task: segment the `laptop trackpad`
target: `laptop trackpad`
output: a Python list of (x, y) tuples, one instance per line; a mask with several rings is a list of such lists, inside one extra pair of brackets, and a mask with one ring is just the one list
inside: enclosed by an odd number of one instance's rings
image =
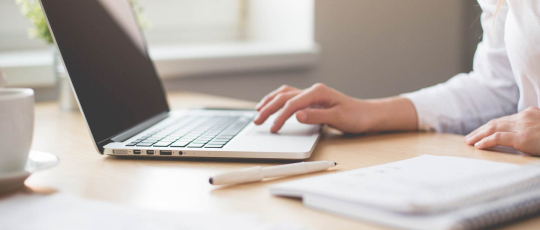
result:
[(269, 132), (274, 120), (273, 116), (262, 125), (257, 126), (252, 123), (240, 135), (225, 146), (225, 150), (244, 152), (260, 153), (262, 154), (270, 152), (275, 153), (300, 153), (300, 155), (269, 155), (264, 157), (271, 158), (305, 158), (310, 157), (308, 153), (312, 150), (313, 146), (317, 140), (321, 126), (319, 125), (308, 125), (299, 123), (295, 117), (290, 118), (285, 124), (280, 131), (276, 134)]
[(275, 115), (272, 115), (266, 122), (259, 126), (254, 126), (246, 135), (271, 135), (276, 136), (274, 135), (295, 136), (311, 136), (318, 133), (320, 129), (320, 125), (311, 125), (303, 124), (297, 121), (297, 120), (294, 116), (287, 120), (283, 127), (279, 130), (277, 134), (271, 133), (270, 130), (275, 118)]

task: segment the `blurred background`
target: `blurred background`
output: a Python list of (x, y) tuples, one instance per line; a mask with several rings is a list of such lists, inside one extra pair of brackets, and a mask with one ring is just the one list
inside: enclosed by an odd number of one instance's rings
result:
[[(389, 96), (415, 90), (445, 81), (457, 73), (471, 71), (472, 59), (477, 44), (481, 39), (481, 30), (478, 18), (481, 11), (476, 1), (464, 0), (417, 0), (401, 1), (379, 0), (217, 0), (137, 0), (136, 5), (147, 40), (152, 58), (167, 90), (183, 90), (257, 101), (267, 93), (283, 84), (306, 88), (316, 82), (322, 82), (355, 97), (370, 98)], [(28, 29), (34, 26), (21, 12), (21, 6), (13, 0), (0, 0), (0, 67), (6, 76), (9, 86), (35, 88), (38, 100), (53, 100), (58, 97), (57, 88), (58, 80), (53, 67), (54, 57), (54, 47), (41, 37), (29, 38)]]

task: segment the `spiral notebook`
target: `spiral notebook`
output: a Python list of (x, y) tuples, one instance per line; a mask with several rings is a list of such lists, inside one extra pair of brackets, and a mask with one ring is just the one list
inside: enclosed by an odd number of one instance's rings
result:
[(377, 223), (397, 228), (434, 230), (439, 229), (481, 229), (495, 226), (517, 220), (540, 212), (540, 164), (536, 163), (523, 166), (457, 157), (423, 155), (418, 157), (392, 163), (283, 183), (271, 186), (271, 193), (278, 196), (301, 197), (305, 206), (349, 217)]

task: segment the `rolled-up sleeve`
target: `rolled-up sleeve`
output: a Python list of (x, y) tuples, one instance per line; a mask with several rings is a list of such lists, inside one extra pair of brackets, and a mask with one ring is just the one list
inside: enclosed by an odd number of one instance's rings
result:
[(482, 40), (479, 44), (474, 57), (473, 72), (456, 75), (446, 82), (414, 92), (401, 95), (411, 100), (416, 109), (418, 117), (418, 128), (422, 130), (463, 134), (467, 134), (492, 119), (512, 114), (517, 112), (517, 105), (519, 98), (519, 90), (515, 81), (507, 54), (504, 39), (504, 30), (507, 11), (507, 4), (501, 7), (494, 21), (494, 15), (497, 5), (497, 0), (478, 0), (482, 9), (481, 21), (484, 33)]

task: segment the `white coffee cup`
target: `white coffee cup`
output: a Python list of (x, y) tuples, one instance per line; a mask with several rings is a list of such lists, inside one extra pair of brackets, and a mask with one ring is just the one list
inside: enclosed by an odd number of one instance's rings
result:
[(5, 89), (0, 89), (0, 173), (6, 173), (20, 171), (24, 170), (29, 154), (33, 136), (34, 116), (34, 91), (31, 89), (15, 88), (9, 88)]

